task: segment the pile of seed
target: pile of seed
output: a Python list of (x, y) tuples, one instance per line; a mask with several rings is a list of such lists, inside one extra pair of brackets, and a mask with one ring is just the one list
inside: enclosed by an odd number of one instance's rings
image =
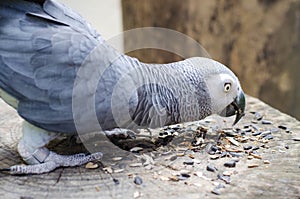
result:
[[(151, 170), (155, 168), (164, 168), (160, 170), (156, 169), (153, 173), (153, 178), (158, 180), (174, 182), (178, 183), (183, 182), (187, 185), (202, 187), (202, 184), (198, 183), (196, 178), (200, 178), (211, 182), (212, 186), (211, 193), (220, 195), (226, 187), (230, 186), (232, 175), (236, 175), (235, 167), (244, 166), (251, 169), (265, 165), (271, 165), (271, 161), (263, 157), (264, 150), (272, 150), (272, 141), (281, 133), (291, 133), (291, 130), (285, 125), (274, 126), (272, 122), (263, 118), (261, 114), (253, 112), (253, 120), (248, 124), (246, 124), (241, 127), (235, 127), (219, 129), (218, 127), (214, 127), (212, 123), (208, 121), (186, 125), (177, 125), (163, 128), (158, 130), (156, 139), (151, 139), (151, 148), (156, 147), (153, 151), (145, 150), (145, 146), (146, 142), (142, 142), (144, 146), (135, 146), (129, 145), (129, 150), (136, 155), (137, 159), (126, 166), (121, 167), (115, 167), (119, 164), (114, 164), (110, 166), (102, 168), (103, 171), (110, 174), (126, 172), (129, 178), (133, 178), (132, 182), (137, 185), (145, 184), (148, 179), (143, 179), (139, 176), (130, 172), (135, 168), (144, 168), (147, 170)], [(123, 157), (113, 157), (114, 162), (121, 162)], [(96, 168), (95, 165), (88, 165), (88, 168)], [(288, 150), (289, 146), (285, 143), (285, 149)], [(203, 153), (208, 158), (203, 160)], [(240, 165), (244, 162), (248, 165)], [(297, 138), (293, 141), (299, 141)]]

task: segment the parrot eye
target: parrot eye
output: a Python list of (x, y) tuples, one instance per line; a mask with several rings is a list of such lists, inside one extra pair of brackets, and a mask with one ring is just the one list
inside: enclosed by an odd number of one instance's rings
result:
[(225, 92), (229, 92), (231, 88), (231, 83), (225, 83), (224, 86), (224, 90)]

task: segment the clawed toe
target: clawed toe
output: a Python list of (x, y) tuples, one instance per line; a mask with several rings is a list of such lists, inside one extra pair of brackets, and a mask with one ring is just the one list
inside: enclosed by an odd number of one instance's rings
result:
[(115, 140), (128, 139), (134, 139), (136, 138), (135, 134), (136, 133), (130, 130), (124, 129), (114, 129), (110, 131), (104, 131), (106, 136), (111, 140)]

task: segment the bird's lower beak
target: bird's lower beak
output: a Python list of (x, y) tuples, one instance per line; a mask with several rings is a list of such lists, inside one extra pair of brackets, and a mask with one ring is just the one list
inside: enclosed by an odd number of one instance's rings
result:
[(227, 117), (231, 116), (236, 115), (235, 121), (234, 121), (233, 125), (234, 125), (245, 115), (244, 110), (245, 112), (245, 96), (243, 92), (241, 91), (238, 96), (234, 99), (235, 100), (224, 109), (225, 115)]

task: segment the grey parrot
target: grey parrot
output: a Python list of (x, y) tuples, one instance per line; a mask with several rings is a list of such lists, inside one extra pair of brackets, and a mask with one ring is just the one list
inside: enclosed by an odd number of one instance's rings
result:
[(112, 47), (78, 14), (62, 4), (53, 0), (0, 0), (0, 97), (14, 108), (24, 120), (22, 131), (23, 135), (18, 145), (18, 152), (28, 165), (13, 165), (8, 170), (11, 174), (42, 173), (49, 172), (58, 167), (77, 166), (103, 157), (101, 151), (90, 154), (61, 155), (49, 150), (44, 146), (61, 134), (72, 136), (78, 133), (88, 133), (100, 130), (109, 135), (123, 133), (126, 129), (134, 131), (139, 128), (153, 128), (190, 121), (200, 120), (212, 114), (216, 114), (226, 117), (237, 115), (234, 124), (238, 122), (244, 114), (245, 106), (245, 96), (238, 79), (233, 72), (222, 64), (208, 58), (194, 57), (182, 61), (166, 64), (148, 64), (141, 62), (137, 59), (118, 52)]

